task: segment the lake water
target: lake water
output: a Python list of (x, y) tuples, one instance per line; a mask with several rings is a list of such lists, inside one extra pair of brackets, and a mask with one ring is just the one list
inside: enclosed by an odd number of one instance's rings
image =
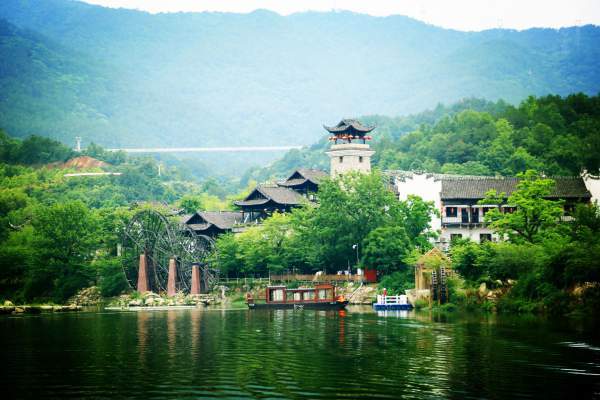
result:
[(553, 322), (531, 317), (504, 317), (489, 315), (432, 315), (427, 312), (379, 315), (366, 308), (351, 308), (344, 312), (297, 311), (199, 310), (125, 312), (89, 312), (0, 318), (2, 398), (198, 398), (475, 398), (600, 398), (600, 342), (597, 327), (579, 325), (563, 320)]

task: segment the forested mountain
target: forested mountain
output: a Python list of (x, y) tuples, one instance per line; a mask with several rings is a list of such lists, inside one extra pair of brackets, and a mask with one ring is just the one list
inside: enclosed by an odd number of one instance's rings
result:
[[(368, 116), (360, 118), (363, 123), (376, 126), (372, 148), (376, 151), (372, 159), (373, 166), (383, 170), (398, 169), (476, 175), (515, 175), (530, 169), (539, 170), (548, 175), (577, 175), (584, 169), (597, 174), (600, 167), (600, 95), (590, 96), (580, 93), (564, 97), (557, 96), (529, 97), (517, 107), (502, 101), (495, 102), (473, 99), (465, 100), (448, 107), (439, 106), (432, 110), (408, 116), (393, 118), (378, 116)], [(252, 178), (260, 181), (285, 177), (296, 168), (310, 168), (329, 169), (329, 160), (325, 153), (329, 143), (325, 134), (321, 140), (308, 148), (290, 151), (281, 159), (269, 166), (248, 171), (242, 181)]]
[(322, 135), (321, 123), (333, 124), (342, 117), (365, 115), (404, 115), (471, 96), (517, 103), (529, 95), (566, 94), (580, 91), (592, 95), (600, 91), (600, 28), (593, 26), (563, 29), (491, 30), (480, 32), (461, 32), (439, 28), (400, 16), (380, 18), (346, 12), (306, 13), (283, 16), (262, 10), (247, 14), (211, 13), (150, 14), (137, 11), (104, 8), (70, 0), (3, 0), (0, 12), (0, 68), (0, 125), (13, 135), (41, 134), (72, 143), (74, 135), (106, 146), (300, 144), (312, 143)]

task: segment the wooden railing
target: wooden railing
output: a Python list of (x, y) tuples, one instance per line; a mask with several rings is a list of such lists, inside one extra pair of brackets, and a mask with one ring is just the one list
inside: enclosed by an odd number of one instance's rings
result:
[(321, 275), (307, 274), (282, 274), (280, 275), (272, 275), (270, 277), (260, 277), (254, 278), (250, 277), (246, 278), (219, 278), (218, 283), (223, 285), (232, 284), (238, 285), (242, 284), (246, 285), (256, 283), (285, 282), (293, 281), (308, 282), (360, 282), (364, 279), (364, 275), (349, 275), (325, 274)]
[(380, 304), (387, 304), (385, 305), (394, 304), (407, 304), (407, 296), (405, 295), (385, 296), (383, 295), (377, 295), (377, 303)]
[(263, 283), (268, 283), (270, 278), (266, 277), (256, 277), (258, 278), (249, 277), (247, 278), (219, 278), (218, 283), (219, 284), (225, 284), (223, 285), (235, 283), (236, 284), (242, 284)]
[(281, 275), (271, 275), (271, 281), (300, 281), (323, 282), (346, 282), (350, 281), (359, 282), (365, 277), (362, 275), (344, 275), (324, 274), (320, 275), (306, 274), (285, 274)]

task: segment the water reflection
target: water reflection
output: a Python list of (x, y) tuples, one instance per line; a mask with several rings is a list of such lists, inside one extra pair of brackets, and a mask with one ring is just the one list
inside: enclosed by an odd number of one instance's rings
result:
[(381, 310), (376, 312), (379, 317), (391, 317), (404, 318), (408, 318), (409, 314), (409, 310)]
[(177, 311), (49, 316), (15, 319), (0, 319), (1, 354), (8, 371), (0, 376), (3, 387), (17, 389), (35, 398), (95, 397), (164, 398), (249, 397), (298, 398), (362, 398), (366, 397), (415, 398), (591, 397), (600, 391), (600, 341), (595, 331), (570, 330), (565, 324), (553, 324), (546, 321), (482, 315), (452, 315), (443, 317), (435, 313), (392, 311), (375, 313), (371, 310), (351, 308), (346, 312), (313, 311), (185, 310)]
[(150, 314), (146, 312), (137, 312), (137, 321), (138, 357), (139, 362), (140, 366), (145, 366), (146, 362), (146, 355), (148, 347), (148, 326)]
[(192, 310), (190, 320), (191, 327), (190, 331), (191, 343), (191, 350), (190, 352), (192, 359), (196, 359), (199, 354), (199, 348), (198, 350), (200, 339), (201, 319), (202, 311), (196, 310)]

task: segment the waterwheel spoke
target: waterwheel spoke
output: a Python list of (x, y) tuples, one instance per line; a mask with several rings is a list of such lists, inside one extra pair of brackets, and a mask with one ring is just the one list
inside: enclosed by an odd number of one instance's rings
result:
[[(123, 269), (128, 285), (132, 288), (136, 288), (137, 283), (140, 254), (146, 254), (148, 271), (151, 289), (158, 292), (167, 291), (169, 260), (175, 257), (177, 268), (177, 289), (189, 293), (191, 286), (192, 265), (198, 262), (203, 270), (209, 268), (209, 258), (214, 250), (214, 242), (212, 238), (197, 234), (186, 225), (170, 221), (167, 217), (155, 210), (144, 210), (135, 214), (124, 231), (122, 236), (123, 258)], [(211, 271), (208, 276), (214, 276), (216, 271)], [(205, 270), (202, 276), (207, 276)]]

